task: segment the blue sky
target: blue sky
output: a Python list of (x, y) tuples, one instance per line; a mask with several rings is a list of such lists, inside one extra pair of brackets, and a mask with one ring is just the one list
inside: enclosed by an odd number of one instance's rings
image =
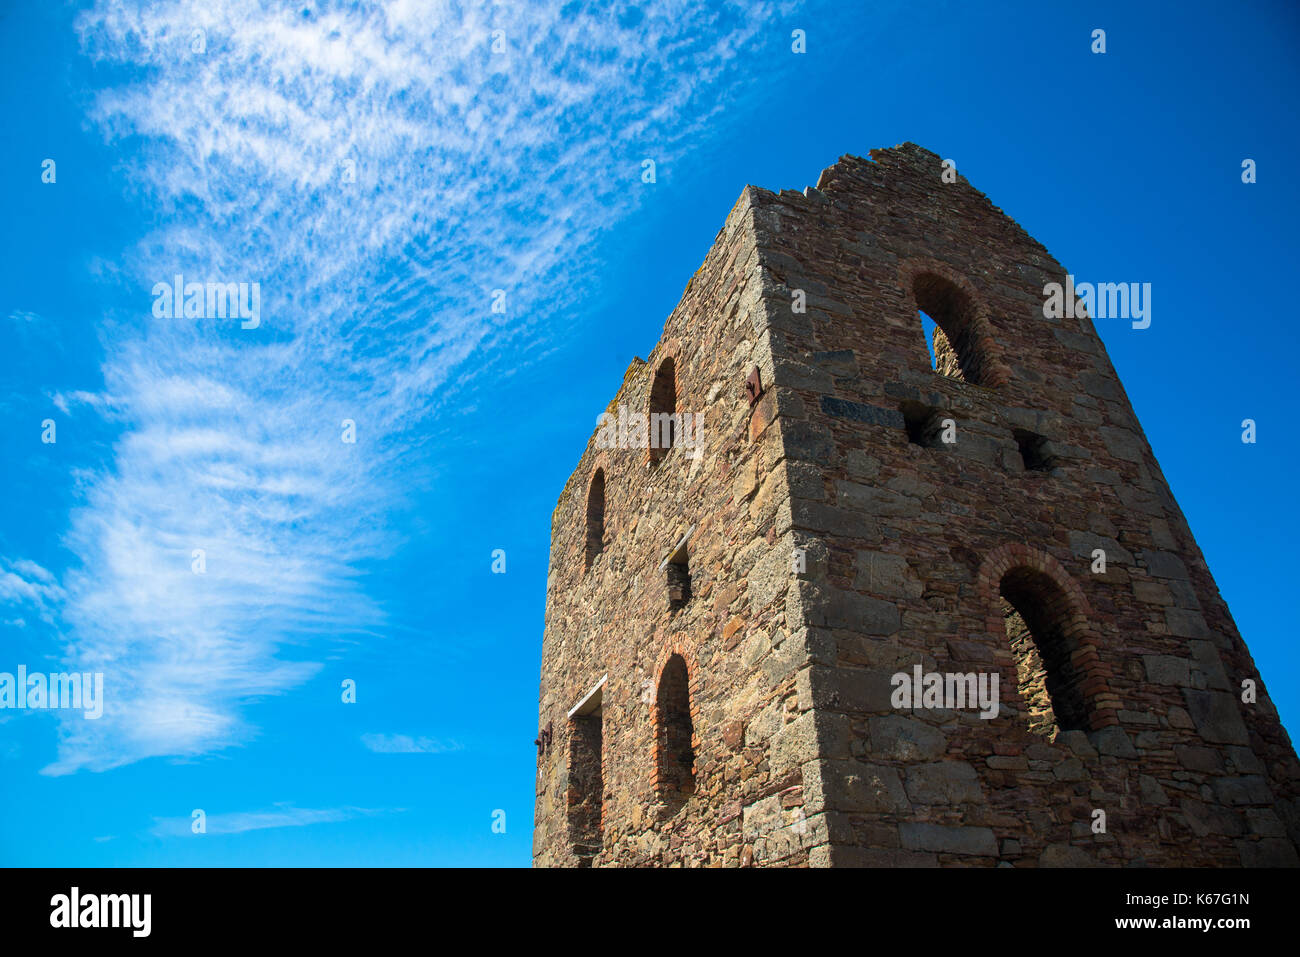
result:
[[(1297, 576), (1290, 303), (1281, 286), (1297, 262), (1294, 97), (1299, 15), (1291, 3), (1132, 8), (1133, 4), (746, 4), (530, 5), (219, 3), (7, 5), (0, 14), (6, 255), (0, 260), (0, 443), (0, 670), (102, 669), (108, 705), (98, 722), (61, 712), (0, 712), (0, 863), (26, 865), (527, 865), (530, 853), (537, 690), (551, 508), (632, 356), (645, 356), (745, 183), (802, 190), (841, 155), (913, 140), (943, 155), (1081, 279), (1152, 282), (1152, 327), (1097, 323), (1145, 429), (1287, 725), (1300, 725), (1288, 601)], [(180, 271), (187, 279), (260, 283), (260, 321), (155, 318), (152, 288)], [(1107, 53), (1090, 53), (1092, 29), (1106, 29)], [(1242, 159), (1258, 162), (1258, 183), (1241, 183)], [(1258, 443), (1239, 441), (1246, 417), (1258, 421)], [(806, 30), (807, 53), (791, 53), (791, 30)], [(192, 810), (206, 812), (207, 834), (190, 833)], [(656, 183), (641, 182), (642, 159), (656, 160)], [(356, 704), (339, 700), (344, 679), (357, 682)], [(506, 573), (492, 573), (492, 550), (505, 549)], [(342, 420), (356, 422), (356, 443), (341, 442)], [(44, 419), (56, 422), (56, 443), (40, 442)]]

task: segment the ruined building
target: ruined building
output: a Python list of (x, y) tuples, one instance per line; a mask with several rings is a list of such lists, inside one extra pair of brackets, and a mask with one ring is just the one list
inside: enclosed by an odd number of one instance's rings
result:
[[(963, 179), (945, 184), (939, 156), (911, 144), (837, 162), (803, 193), (746, 187), (646, 362), (633, 362), (554, 510), (540, 692), (534, 856), (536, 866), (685, 865), (1295, 865), (1300, 828), (1300, 767), (1288, 736), (1153, 454), (1090, 318), (1045, 318), (1044, 288), (1067, 273), (1041, 246)], [(970, 700), (928, 697), (899, 706), (899, 679), (934, 673), (946, 693), (969, 688)], [(650, 429), (661, 447), (645, 448), (643, 418), (655, 413), (702, 416)], [(997, 716), (981, 715), (974, 690), (999, 678)], [(922, 313), (938, 327), (928, 344)]]

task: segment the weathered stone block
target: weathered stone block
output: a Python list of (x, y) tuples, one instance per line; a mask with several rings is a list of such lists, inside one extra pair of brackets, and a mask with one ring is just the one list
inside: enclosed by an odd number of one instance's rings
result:
[(946, 739), (941, 731), (917, 718), (897, 714), (871, 718), (868, 723), (871, 751), (883, 759), (910, 761), (930, 760), (942, 756), (946, 749)]
[(1053, 844), (1045, 848), (1039, 858), (1039, 866), (1048, 868), (1057, 867), (1081, 868), (1098, 866), (1095, 858), (1081, 848), (1066, 844)]
[(943, 825), (921, 822), (905, 822), (900, 825), (900, 835), (904, 847), (908, 849), (944, 853), (995, 857), (998, 853), (997, 844), (992, 830), (985, 827), (967, 827)]
[(1184, 689), (1183, 693), (1187, 704), (1187, 709), (1193, 720), (1200, 735), (1208, 742), (1241, 745), (1249, 744), (1249, 735), (1243, 722), (1236, 701), (1230, 693)]
[(827, 761), (823, 782), (824, 793), (828, 807), (875, 813), (894, 812), (908, 808), (908, 799), (897, 769), (882, 765), (874, 765), (853, 761)]
[(906, 770), (906, 789), (908, 797), (913, 803), (929, 805), (978, 803), (984, 800), (977, 773), (970, 764), (960, 761), (945, 761), (910, 767)]
[(1169, 685), (1184, 687), (1190, 685), (1190, 663), (1187, 659), (1165, 655), (1146, 655), (1142, 658), (1145, 667), (1148, 680), (1156, 684)]

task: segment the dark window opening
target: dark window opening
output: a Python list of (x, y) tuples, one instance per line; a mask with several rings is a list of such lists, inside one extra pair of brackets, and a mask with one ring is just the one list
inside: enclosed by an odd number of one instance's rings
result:
[(926, 448), (939, 449), (944, 448), (945, 444), (942, 440), (944, 429), (943, 421), (946, 417), (939, 409), (917, 402), (908, 401), (900, 405), (909, 442)]
[(691, 600), (692, 594), (688, 546), (684, 541), (666, 562), (665, 567), (669, 610), (681, 609)]
[(678, 426), (677, 399), (674, 361), (671, 357), (664, 360), (658, 368), (652, 385), (650, 397), (649, 428), (650, 462), (654, 464), (662, 460), (677, 439)]
[[(975, 333), (976, 306), (967, 293), (949, 280), (932, 273), (921, 273), (914, 279), (912, 292), (921, 317), (921, 325), (927, 341), (933, 370), (941, 375), (975, 384), (983, 384), (987, 365)], [(933, 321), (933, 331), (927, 328), (926, 319)]]
[(660, 676), (656, 707), (657, 745), (657, 778), (659, 798), (671, 810), (676, 809), (695, 791), (693, 725), (690, 708), (689, 674), (685, 661), (679, 654), (669, 658)]
[(598, 469), (592, 480), (587, 502), (586, 517), (586, 545), (585, 568), (590, 569), (596, 557), (604, 550), (605, 477), (603, 469)]
[(571, 717), (569, 743), (568, 820), (570, 841), (580, 866), (590, 867), (593, 859), (603, 847), (603, 720), (602, 691), (597, 691), (593, 698), (584, 704), (584, 712)]
[(1000, 585), (1002, 612), (1006, 633), (1016, 663), (1018, 687), (1027, 709), (1026, 719), (1031, 732), (1053, 739), (1062, 731), (1088, 729), (1088, 713), (1082, 688), (1083, 675), (1070, 659), (1076, 645), (1068, 633), (1072, 610), (1068, 597), (1046, 574), (1022, 566), (1006, 573)]
[(1023, 430), (1013, 430), (1013, 434), (1017, 443), (1025, 469), (1031, 471), (1049, 471), (1055, 467), (1056, 461), (1051, 448), (1051, 444), (1045, 437)]

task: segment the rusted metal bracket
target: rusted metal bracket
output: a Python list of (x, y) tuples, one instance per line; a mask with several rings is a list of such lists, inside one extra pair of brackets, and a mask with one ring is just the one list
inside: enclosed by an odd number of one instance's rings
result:
[(539, 731), (538, 737), (534, 742), (538, 749), (538, 755), (540, 759), (542, 754), (549, 750), (553, 737), (553, 722), (548, 722), (547, 726)]
[(763, 391), (759, 368), (755, 365), (747, 378), (745, 382), (744, 389), (749, 401), (751, 407), (756, 404)]

